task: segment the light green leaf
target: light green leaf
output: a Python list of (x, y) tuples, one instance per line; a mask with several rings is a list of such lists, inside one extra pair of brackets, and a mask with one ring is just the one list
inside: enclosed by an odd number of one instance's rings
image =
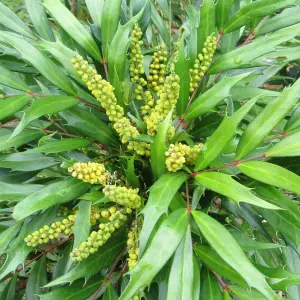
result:
[(253, 287), (260, 291), (267, 299), (271, 300), (276, 300), (278, 299), (274, 291), (270, 287), (267, 283), (264, 276), (254, 267), (233, 237), (229, 233), (226, 228), (217, 221), (206, 214), (199, 211), (192, 211), (192, 214), (200, 230), (211, 246), (229, 265), (243, 277), (250, 287)]
[(230, 175), (225, 174), (216, 172), (205, 172), (195, 176), (195, 179), (202, 185), (206, 188), (216, 192), (229, 198), (238, 204), (242, 202), (248, 203), (256, 206), (263, 207), (269, 209), (280, 209), (280, 208), (265, 201), (252, 194), (250, 189), (232, 179)]
[(293, 192), (300, 195), (300, 177), (294, 173), (280, 166), (266, 162), (256, 161), (248, 161), (250, 162), (245, 162), (238, 165), (238, 168), (246, 175), (259, 181)]
[(103, 296), (103, 300), (118, 300), (119, 298), (118, 294), (117, 294), (116, 290), (112, 285), (110, 282), (106, 287), (106, 288), (105, 292)]
[(40, 98), (35, 100), (29, 108), (25, 110), (24, 114), (21, 121), (16, 128), (10, 138), (12, 138), (18, 135), (21, 131), (25, 129), (27, 125), (34, 120), (46, 114), (53, 114), (65, 110), (78, 104), (80, 102), (76, 98), (69, 96), (51, 96), (47, 97)]
[(93, 112), (85, 110), (79, 107), (72, 107), (74, 108), (64, 111), (62, 111), (59, 115), (67, 121), (69, 126), (76, 128), (82, 134), (92, 138), (101, 143), (108, 145), (118, 145), (119, 143), (115, 133), (112, 128), (107, 126), (104, 122), (99, 119)]
[(11, 242), (17, 235), (21, 228), (23, 224), (23, 221), (21, 221), (16, 223), (12, 226), (11, 226), (5, 230), (0, 234), (0, 255), (2, 256), (8, 246)]
[[(69, 272), (49, 283), (44, 287), (50, 287), (58, 285), (65, 283), (73, 283), (76, 279), (84, 278), (86, 283), (92, 276), (98, 273), (103, 269), (109, 267), (119, 255), (126, 245), (126, 242), (122, 239), (120, 234), (113, 236), (108, 240), (106, 244), (102, 246), (100, 250), (95, 253), (91, 255), (81, 264), (77, 264), (75, 268), (71, 269)], [(83, 289), (84, 282), (81, 285), (81, 289), (85, 290)], [(98, 282), (98, 287), (102, 284)]]
[(300, 105), (299, 107), (295, 109), (291, 116), (288, 120), (284, 129), (284, 132), (288, 132), (296, 128), (300, 127)]
[(246, 77), (251, 73), (246, 73), (231, 77), (225, 77), (215, 85), (211, 88), (202, 94), (193, 102), (189, 108), (185, 117), (185, 121), (189, 121), (213, 110), (213, 108), (217, 105), (224, 99), (230, 96), (230, 89), (238, 82)]
[(300, 132), (297, 132), (293, 134), (286, 137), (266, 152), (266, 157), (283, 157), (296, 156), (300, 156)]
[[(119, 299), (120, 300), (128, 300), (141, 288), (150, 284), (155, 275), (159, 272), (175, 251), (185, 234), (188, 224), (188, 215), (186, 209), (179, 209), (168, 216), (161, 225), (154, 236), (148, 248), (137, 264), (129, 273), (131, 277), (129, 283)], [(155, 261), (152, 259), (155, 258)]]
[(214, 251), (208, 246), (204, 245), (200, 245), (196, 244), (194, 249), (197, 255), (202, 262), (209, 268), (213, 270), (219, 275), (237, 284), (246, 288), (248, 287), (248, 285), (241, 275), (237, 272), (227, 263)]
[(224, 33), (228, 33), (238, 29), (245, 25), (249, 24), (253, 19), (263, 17), (272, 14), (278, 10), (294, 4), (296, 0), (259, 0), (261, 1), (256, 1), (249, 4), (243, 7), (237, 12), (233, 15), (224, 28)]
[(249, 101), (238, 110), (234, 114), (229, 117), (225, 115), (223, 120), (219, 127), (217, 128), (205, 144), (203, 148), (204, 150), (200, 152), (197, 160), (195, 166), (195, 170), (200, 170), (204, 169), (214, 160), (221, 154), (224, 148), (236, 134), (237, 128), (239, 124), (260, 97), (258, 96)]
[(238, 296), (238, 299), (243, 300), (254, 300), (252, 299), (259, 300), (266, 300), (266, 298), (260, 293), (257, 290), (253, 289), (251, 290), (245, 289), (241, 287), (233, 285), (230, 285), (229, 288), (233, 293), (234, 295)]
[[(168, 286), (167, 300), (172, 300), (193, 299), (193, 277), (194, 273), (193, 256), (193, 250), (191, 234), (190, 226), (188, 226), (184, 237), (180, 243), (175, 253), (171, 268), (169, 277)], [(195, 266), (196, 268), (199, 266)], [(181, 284), (177, 283), (181, 282)]]
[(17, 15), (1, 2), (0, 3), (0, 23), (11, 30), (30, 38), (35, 39), (35, 37), (32, 32), (29, 28)]
[(92, 143), (92, 141), (86, 139), (80, 138), (67, 138), (69, 139), (51, 140), (47, 140), (46, 143), (38, 147), (31, 149), (27, 150), (26, 153), (42, 153), (40, 152), (49, 153), (57, 153), (67, 151), (69, 151), (86, 147)]
[(3, 168), (7, 168), (11, 169), (15, 171), (33, 171), (42, 169), (50, 167), (59, 163), (55, 159), (51, 157), (47, 157), (41, 154), (29, 154), (18, 152), (20, 153), (16, 153), (0, 155), (0, 167)]
[(101, 26), (101, 33), (102, 43), (104, 50), (104, 57), (108, 59), (109, 52), (109, 48), (115, 34), (118, 28), (122, 1), (120, 0), (117, 0), (113, 1), (105, 1), (104, 4), (102, 13)]
[(146, 249), (146, 246), (152, 231), (155, 225), (161, 216), (168, 211), (168, 208), (172, 200), (179, 189), (183, 183), (187, 178), (187, 174), (181, 173), (169, 173), (161, 176), (154, 184), (150, 189), (150, 193), (149, 198), (145, 207), (142, 212), (144, 216), (144, 220), (143, 225), (140, 236), (140, 254)]
[(138, 188), (140, 187), (140, 183), (139, 178), (136, 174), (134, 166), (135, 156), (133, 155), (129, 160), (128, 158), (127, 164), (127, 168), (125, 171), (126, 178), (131, 186), (134, 188)]
[(95, 25), (99, 28), (101, 27), (102, 13), (103, 15), (104, 0), (85, 0), (85, 2), (91, 17)]
[(200, 7), (200, 24), (197, 31), (197, 50), (199, 54), (204, 46), (205, 41), (207, 37), (216, 31), (215, 9), (216, 9), (215, 1), (213, 0), (205, 0)]
[(25, 4), (29, 15), (34, 26), (36, 30), (42, 39), (51, 41), (55, 41), (55, 39), (49, 22), (44, 8), (41, 4), (41, 0), (25, 0)]
[(83, 200), (79, 202), (78, 207), (79, 209), (76, 215), (75, 225), (74, 223), (73, 231), (75, 239), (73, 247), (73, 249), (78, 248), (81, 243), (85, 241), (86, 241), (90, 234), (91, 225), (90, 221), (91, 213), (91, 206), (92, 202)]
[(203, 267), (201, 271), (201, 285), (200, 296), (200, 300), (223, 300), (222, 294), (220, 288), (220, 286), (216, 277), (212, 274), (208, 268), (204, 267)]
[(47, 282), (47, 270), (46, 257), (45, 255), (37, 261), (37, 262), (32, 269), (28, 278), (26, 286), (26, 299), (35, 300), (40, 300), (39, 296), (37, 296), (41, 291), (41, 287), (43, 287)]
[(158, 127), (157, 134), (153, 142), (150, 147), (151, 151), (151, 167), (153, 174), (156, 178), (158, 178), (166, 172), (165, 158), (166, 146), (166, 141), (169, 128), (171, 124), (172, 116), (172, 112), (171, 110), (165, 119)]
[(216, 23), (219, 30), (219, 31), (222, 30), (229, 17), (229, 14), (233, 4), (234, 0), (218, 0), (217, 4), (216, 5)]
[(232, 297), (231, 297), (229, 292), (228, 291), (224, 289), (223, 292), (223, 300), (232, 300)]
[(284, 90), (279, 97), (268, 104), (262, 111), (250, 124), (246, 129), (243, 134), (238, 145), (236, 154), (236, 158), (239, 159), (247, 155), (261, 143), (268, 134), (284, 117), (287, 113), (292, 107), (296, 100), (299, 95), (300, 89), (300, 78), (293, 86)]
[(194, 270), (193, 279), (193, 298), (191, 299), (199, 299), (200, 297), (201, 282), (200, 279), (201, 279), (200, 274), (200, 270), (201, 266), (200, 266), (195, 254), (193, 254), (193, 272)]
[(82, 181), (78, 180), (74, 178), (68, 178), (64, 180), (52, 183), (48, 185), (36, 192), (30, 195), (16, 205), (14, 208), (13, 218), (16, 220), (21, 220), (34, 213), (41, 210), (44, 210), (54, 205), (59, 204), (65, 203), (77, 198), (88, 190), (89, 186), (88, 184)]
[(7, 41), (12, 47), (19, 51), (23, 59), (29, 62), (44, 76), (54, 84), (64, 91), (72, 95), (76, 95), (76, 91), (68, 78), (54, 62), (40, 51), (31, 44), (24, 39), (5, 31), (0, 31), (0, 37)]
[(29, 103), (32, 98), (31, 96), (25, 95), (17, 95), (15, 96), (4, 99), (3, 98), (0, 102), (1, 107), (0, 114), (0, 120), (4, 119), (12, 115), (20, 110)]
[[(21, 91), (30, 92), (30, 89), (26, 83), (19, 76), (0, 65), (0, 83), (1, 83), (14, 89), (21, 90)], [(11, 96), (10, 100), (12, 98)]]
[(74, 38), (79, 45), (90, 55), (96, 60), (101, 61), (102, 59), (100, 52), (96, 43), (93, 38), (90, 34), (77, 19), (65, 6), (60, 0), (44, 0), (43, 4), (53, 17), (58, 23), (70, 36)]

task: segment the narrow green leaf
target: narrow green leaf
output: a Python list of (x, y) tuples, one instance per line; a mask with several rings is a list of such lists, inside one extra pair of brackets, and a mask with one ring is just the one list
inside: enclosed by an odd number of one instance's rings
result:
[(85, 241), (86, 241), (90, 234), (91, 225), (90, 221), (91, 213), (91, 206), (92, 202), (83, 200), (79, 202), (78, 207), (79, 209), (76, 215), (76, 218), (73, 230), (74, 235), (75, 239), (73, 247), (73, 249), (78, 248), (81, 243)]
[(268, 134), (284, 117), (287, 113), (292, 107), (296, 100), (299, 95), (300, 89), (300, 78), (293, 86), (284, 90), (278, 98), (268, 104), (262, 111), (250, 124), (244, 132), (239, 142), (236, 154), (236, 158), (239, 159), (247, 155), (261, 143)]
[(101, 34), (102, 42), (104, 50), (104, 57), (107, 58), (109, 54), (109, 48), (115, 34), (118, 28), (122, 1), (120, 0), (116, 0), (114, 1), (105, 1), (102, 13), (101, 26)]
[(32, 32), (29, 28), (17, 15), (1, 2), (0, 3), (0, 23), (11, 30), (30, 38), (35, 39), (35, 37)]
[(39, 72), (53, 83), (64, 91), (72, 95), (76, 95), (76, 91), (68, 78), (54, 62), (31, 44), (24, 39), (5, 31), (0, 31), (0, 37), (4, 38), (10, 45), (20, 52), (23, 59), (31, 63)]
[[(161, 225), (153, 238), (149, 247), (137, 264), (129, 273), (131, 277), (129, 283), (119, 299), (120, 300), (128, 300), (142, 287), (149, 285), (154, 277), (159, 272), (175, 251), (185, 234), (188, 224), (188, 215), (186, 209), (179, 209), (169, 215), (165, 221)], [(155, 258), (155, 261), (152, 259)]]
[[(20, 110), (29, 103), (32, 98), (31, 96), (25, 95), (18, 95), (16, 96), (11, 97), (4, 99), (3, 98), (0, 102), (1, 107), (0, 114), (0, 120), (4, 119), (12, 115)], [(1, 66), (0, 68), (1, 70)]]
[(172, 112), (171, 110), (163, 122), (159, 125), (156, 136), (153, 143), (151, 145), (151, 167), (153, 174), (156, 178), (158, 178), (166, 172), (165, 159), (166, 146), (166, 142), (168, 130), (171, 124), (172, 116)]
[(200, 297), (201, 281), (200, 272), (200, 268), (201, 268), (195, 254), (193, 254), (193, 272), (194, 270), (193, 279), (193, 298), (191, 299), (199, 299)]
[(250, 162), (245, 162), (238, 165), (238, 168), (245, 174), (250, 177), (262, 182), (293, 192), (300, 195), (300, 177), (294, 173), (280, 166), (266, 162), (256, 161), (248, 161)]
[(96, 60), (101, 61), (102, 59), (100, 52), (96, 43), (90, 34), (77, 19), (63, 4), (60, 0), (44, 0), (43, 4), (57, 22), (70, 36), (75, 38), (76, 42), (90, 55)]
[(35, 130), (27, 130), (22, 132), (16, 136), (12, 138), (11, 139), (12, 133), (11, 131), (8, 135), (1, 136), (0, 143), (0, 151), (2, 151), (11, 148), (17, 148), (23, 145), (35, 140), (45, 134), (41, 131)]
[(53, 114), (65, 110), (78, 104), (80, 102), (76, 98), (69, 96), (51, 96), (47, 97), (40, 98), (35, 100), (29, 108), (25, 110), (24, 114), (21, 121), (16, 128), (10, 138), (12, 138), (18, 135), (21, 131), (25, 129), (27, 125), (34, 120), (46, 114)]
[(219, 104), (222, 100), (230, 96), (230, 89), (238, 82), (246, 77), (251, 73), (246, 73), (231, 77), (225, 77), (219, 82), (214, 86), (202, 94), (193, 102), (189, 108), (185, 117), (185, 121), (189, 121), (195, 118), (199, 117), (204, 114), (212, 111), (215, 106)]
[(258, 185), (260, 186), (255, 186), (255, 191), (259, 196), (272, 203), (289, 211), (289, 213), (293, 214), (295, 218), (297, 218), (300, 222), (300, 211), (299, 209), (298, 202), (293, 200), (275, 187), (270, 186), (263, 184)]
[[(193, 250), (191, 234), (190, 226), (188, 226), (184, 237), (180, 243), (175, 253), (170, 272), (168, 284), (168, 289), (167, 300), (172, 300), (193, 299), (193, 277), (194, 273), (193, 256)], [(183, 284), (178, 284), (180, 282)]]
[[(266, 298), (260, 293), (257, 290), (253, 289), (251, 290), (245, 289), (241, 287), (233, 285), (230, 285), (229, 287), (230, 289), (234, 294), (235, 295), (239, 297), (238, 299), (243, 300), (254, 300), (252, 299), (259, 300), (266, 300)], [(268, 297), (267, 299), (269, 299)]]
[(284, 127), (284, 132), (288, 132), (298, 127), (300, 127), (300, 105), (293, 113), (286, 124), (285, 129)]
[(216, 31), (216, 21), (215, 17), (216, 17), (215, 13), (216, 5), (214, 0), (205, 0), (200, 7), (200, 24), (197, 31), (197, 50), (199, 54), (200, 52), (204, 46), (205, 41), (207, 37)]
[(172, 200), (179, 189), (183, 183), (187, 178), (187, 174), (181, 173), (169, 173), (161, 176), (154, 184), (150, 189), (150, 193), (149, 198), (145, 207), (142, 212), (144, 216), (144, 220), (142, 230), (140, 236), (140, 254), (144, 251), (152, 231), (155, 225), (161, 216), (168, 211), (168, 208)]
[(0, 300), (14, 300), (16, 296), (17, 281), (18, 277), (19, 276), (13, 276), (13, 278), (9, 280), (9, 281), (4, 289), (0, 295)]
[(38, 211), (46, 209), (54, 205), (59, 204), (65, 203), (77, 198), (88, 190), (89, 186), (88, 184), (82, 181), (78, 180), (74, 178), (67, 178), (67, 179), (50, 184), (41, 189), (25, 198), (25, 199), (17, 204), (14, 208), (13, 218), (16, 220), (20, 220)]
[[(246, 68), (258, 66), (267, 65), (271, 62), (263, 56), (269, 53), (276, 51), (276, 47), (281, 44), (287, 41), (292, 39), (300, 33), (300, 23), (292, 26), (282, 29), (268, 35), (260, 37), (256, 39), (251, 43), (239, 48), (233, 47), (234, 50), (226, 53), (218, 57), (212, 64), (208, 72), (210, 74), (217, 74), (228, 70)], [(239, 39), (239, 31), (237, 33)]]
[(253, 287), (260, 291), (266, 298), (270, 300), (272, 299), (276, 300), (278, 299), (275, 293), (269, 286), (266, 281), (264, 277), (252, 264), (237, 243), (224, 226), (217, 221), (206, 214), (199, 211), (192, 211), (192, 214), (200, 230), (211, 246), (229, 265), (243, 277), (250, 287)]
[(118, 294), (117, 294), (116, 290), (112, 285), (110, 282), (106, 287), (106, 288), (105, 292), (103, 296), (103, 300), (118, 300), (119, 298)]
[(40, 299), (38, 295), (36, 294), (40, 294), (41, 290), (41, 286), (42, 288), (47, 282), (47, 270), (46, 257), (45, 255), (37, 261), (37, 262), (32, 269), (29, 276), (26, 286), (26, 299), (34, 300), (38, 300)]
[(62, 255), (53, 268), (52, 276), (52, 280), (54, 280), (63, 275), (67, 273), (69, 269), (72, 264), (71, 251), (72, 253), (73, 245), (71, 241), (70, 244), (69, 242), (63, 251), (62, 250)]
[(0, 155), (0, 168), (7, 168), (11, 169), (15, 171), (27, 171), (25, 172), (38, 170), (50, 167), (59, 163), (55, 159), (51, 157), (47, 157), (41, 154), (28, 154), (19, 152), (19, 153), (8, 154)]
[(79, 132), (83, 134), (96, 140), (97, 141), (106, 145), (118, 145), (119, 143), (115, 133), (111, 127), (109, 127), (102, 121), (91, 111), (87, 111), (79, 107), (74, 107), (68, 110), (62, 111), (59, 115), (67, 121), (69, 126), (76, 128)]
[(221, 154), (224, 148), (236, 134), (237, 128), (239, 124), (260, 97), (258, 96), (249, 101), (238, 110), (234, 114), (229, 117), (225, 115), (222, 122), (207, 141), (203, 148), (205, 150), (200, 152), (197, 160), (195, 166), (195, 170), (200, 170), (204, 169), (214, 160)]
[(44, 40), (55, 41), (55, 39), (49, 22), (44, 8), (41, 4), (41, 0), (25, 0), (25, 2), (26, 8), (33, 24), (40, 37), (44, 39)]
[(216, 192), (229, 198), (238, 204), (242, 202), (248, 203), (257, 206), (269, 209), (280, 209), (280, 208), (265, 201), (252, 194), (250, 189), (241, 184), (234, 180), (229, 175), (221, 173), (215, 172), (205, 172), (195, 176), (195, 179), (202, 185), (206, 188)]
[(21, 90), (21, 91), (30, 92), (30, 89), (26, 83), (19, 76), (14, 73), (10, 71), (6, 68), (0, 65), (0, 83), (4, 84), (5, 85), (14, 89)]
[(201, 285), (200, 296), (200, 300), (223, 300), (221, 291), (220, 286), (216, 277), (212, 274), (208, 268), (204, 267), (203, 266), (201, 273)]
[(131, 186), (134, 188), (139, 188), (140, 186), (139, 178), (136, 174), (134, 166), (135, 156), (132, 156), (127, 162), (127, 168), (125, 171), (126, 178)]
[(267, 0), (259, 0), (261, 1), (256, 1), (249, 4), (241, 8), (238, 12), (233, 15), (224, 28), (224, 33), (228, 33), (238, 29), (247, 24), (255, 18), (261, 18), (268, 15), (272, 14), (278, 10), (294, 4), (295, 0)]
[[(98, 273), (103, 269), (109, 267), (119, 255), (126, 245), (126, 242), (122, 239), (120, 234), (111, 237), (106, 244), (102, 246), (100, 250), (95, 253), (91, 255), (81, 264), (76, 265), (76, 267), (72, 269), (67, 273), (51, 282), (44, 287), (50, 287), (58, 285), (65, 283), (71, 283), (78, 279), (83, 278), (85, 279), (85, 282), (94, 275)], [(84, 282), (81, 285), (81, 289), (84, 290), (83, 286)], [(98, 289), (101, 284), (98, 283)]]
[(89, 12), (94, 24), (99, 28), (101, 27), (102, 17), (104, 5), (104, 0), (85, 0), (85, 2)]
[(248, 287), (248, 285), (241, 275), (237, 272), (227, 263), (214, 251), (208, 246), (204, 245), (200, 245), (196, 244), (195, 248), (194, 248), (197, 255), (202, 262), (209, 268), (213, 270), (218, 274), (223, 277), (237, 284), (246, 288)]
[(0, 255), (2, 256), (8, 246), (11, 242), (17, 235), (21, 228), (23, 224), (23, 221), (19, 222), (18, 222), (12, 226), (11, 226), (5, 230), (0, 234)]
[(285, 157), (296, 156), (300, 156), (300, 132), (298, 132), (293, 134), (286, 137), (266, 152), (266, 157)]
[(83, 299), (87, 299), (94, 294), (104, 281), (104, 278), (100, 276), (95, 276), (85, 284), (85, 282), (81, 280), (79, 280), (69, 285), (64, 286), (53, 289), (49, 292), (45, 294), (40, 294), (39, 296), (41, 300), (50, 300), (59, 299), (64, 300)]
[(218, 0), (217, 4), (216, 5), (216, 20), (217, 28), (220, 30), (218, 31), (222, 30), (229, 17), (230, 10), (233, 4), (234, 0)]
[(227, 290), (223, 290), (223, 300), (232, 300), (232, 297), (231, 297), (229, 292)]
[(46, 143), (38, 147), (31, 149), (27, 150), (26, 153), (42, 153), (40, 152), (49, 153), (57, 153), (65, 151), (69, 151), (86, 147), (92, 143), (92, 141), (86, 139), (80, 138), (67, 138), (69, 139), (53, 140), (47, 140)]

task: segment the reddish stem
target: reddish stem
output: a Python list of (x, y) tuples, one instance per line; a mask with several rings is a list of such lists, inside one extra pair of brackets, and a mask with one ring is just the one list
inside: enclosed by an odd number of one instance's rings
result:
[(287, 133), (283, 133), (277, 136), (274, 136), (264, 140), (264, 142), (268, 142), (269, 141), (283, 138), (288, 136), (288, 134)]
[(126, 262), (119, 273), (117, 278), (114, 284), (114, 287), (116, 287), (119, 281), (126, 269), (128, 264), (126, 263), (128, 262)]
[(191, 177), (195, 176), (202, 173), (208, 172), (217, 171), (221, 169), (222, 169), (239, 165), (241, 163), (258, 159), (263, 158), (265, 158), (266, 155), (264, 153), (262, 154), (257, 156), (242, 160), (236, 160), (233, 162), (229, 164), (227, 164), (217, 167), (205, 170), (198, 172), (191, 173), (190, 176)]
[(105, 73), (106, 80), (108, 81), (109, 80), (108, 73), (107, 63), (104, 57), (104, 55), (103, 53), (103, 57), (102, 61)]
[(223, 35), (224, 35), (224, 31), (222, 29), (218, 34), (218, 36), (216, 42), (216, 43), (217, 48), (219, 46)]
[(189, 192), (188, 182), (186, 179), (186, 193), (187, 209), (189, 216), (191, 213), (190, 199)]
[(211, 273), (215, 274), (214, 275), (217, 279), (223, 289), (229, 292), (230, 292), (230, 289), (228, 285), (224, 283), (224, 282), (221, 277), (221, 276), (218, 275), (214, 270), (210, 269)]

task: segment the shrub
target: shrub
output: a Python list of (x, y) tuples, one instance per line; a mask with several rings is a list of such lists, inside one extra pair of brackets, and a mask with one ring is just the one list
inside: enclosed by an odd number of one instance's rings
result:
[(24, 0), (33, 26), (28, 26), (4, 5), (0, 4), (1, 91), (0, 112), (0, 203), (1, 299), (116, 299), (258, 299), (299, 298), (299, 273), (300, 213), (298, 207), (300, 188), (299, 166), (300, 140), (299, 102), (300, 80), (290, 76), (289, 70), (298, 68), (300, 57), (299, 53), (300, 15), (296, 1), (253, 1), (205, 0), (203, 4), (179, 1), (169, 4), (165, 1), (84, 1), (92, 22), (82, 22), (59, 0)]

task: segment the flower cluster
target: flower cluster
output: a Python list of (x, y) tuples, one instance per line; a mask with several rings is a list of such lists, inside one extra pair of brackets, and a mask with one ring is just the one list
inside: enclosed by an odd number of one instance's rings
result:
[(111, 215), (109, 211), (110, 210), (102, 209), (101, 209), (97, 206), (92, 206), (91, 210), (90, 221), (91, 225), (96, 225), (98, 220), (101, 218), (106, 219), (108, 219)]
[(162, 44), (157, 47), (157, 51), (153, 54), (153, 59), (150, 65), (149, 72), (150, 74), (147, 79), (148, 81), (149, 86), (156, 92), (158, 92), (162, 89), (164, 81), (164, 78), (166, 66), (165, 64), (167, 60), (166, 55), (167, 55), (167, 51), (165, 51), (165, 46), (166, 45)]
[(132, 213), (132, 210), (129, 208), (118, 209), (114, 206), (108, 209), (110, 216), (107, 223), (100, 223), (98, 231), (92, 231), (90, 235), (86, 241), (81, 243), (78, 248), (74, 249), (71, 254), (72, 260), (76, 262), (79, 262), (87, 258), (91, 254), (95, 253), (102, 246), (108, 241), (112, 234), (114, 232), (120, 228), (128, 218), (127, 215)]
[(129, 270), (131, 270), (136, 266), (138, 262), (139, 248), (139, 237), (141, 230), (141, 226), (138, 226), (137, 221), (136, 219), (132, 224), (131, 230), (129, 231), (128, 236), (127, 242), (128, 250), (128, 259), (127, 257), (128, 266)]
[(93, 184), (99, 183), (103, 185), (105, 185), (107, 180), (109, 176), (108, 171), (107, 173), (103, 164), (95, 163), (96, 162), (81, 163), (77, 162), (79, 163), (74, 163), (72, 167), (68, 168), (68, 170), (71, 174), (72, 176), (77, 178), (85, 182), (87, 182)]
[(150, 114), (151, 110), (154, 106), (155, 102), (153, 96), (150, 91), (145, 91), (143, 95), (144, 95), (145, 102), (143, 106), (141, 106), (141, 112), (143, 115), (147, 115)]
[(115, 185), (106, 185), (103, 191), (106, 197), (111, 201), (129, 208), (139, 208), (141, 205), (141, 198), (138, 194), (139, 190), (137, 189), (133, 189), (120, 186), (121, 187), (119, 187)]
[(171, 144), (167, 152), (165, 153), (166, 157), (166, 164), (167, 170), (171, 172), (175, 172), (183, 168), (184, 164), (191, 165), (195, 164), (196, 161), (199, 153), (202, 147), (202, 144), (197, 145), (193, 147), (188, 147), (190, 146), (180, 143), (176, 143), (178, 144)]
[(214, 53), (216, 49), (216, 37), (214, 36), (208, 36), (204, 44), (204, 48), (202, 50), (202, 54), (198, 54), (198, 59), (196, 59), (194, 64), (193, 69), (190, 69), (190, 92), (192, 92), (198, 87), (199, 81), (203, 78), (211, 63)]
[(138, 25), (139, 24), (136, 24), (132, 32), (131, 40), (130, 45), (130, 61), (129, 72), (130, 70), (131, 81), (136, 83), (137, 85), (135, 92), (137, 94), (136, 99), (138, 100), (142, 100), (142, 96), (141, 95), (143, 91), (143, 87), (147, 85), (147, 82), (142, 76), (145, 72), (143, 65), (143, 56), (140, 45), (144, 42), (141, 40), (142, 32)]
[(38, 230), (30, 234), (24, 239), (27, 245), (27, 246), (34, 247), (38, 246), (40, 244), (45, 244), (52, 240), (57, 239), (59, 239), (62, 235), (66, 235), (68, 236), (72, 231), (75, 220), (75, 215), (69, 215), (68, 218), (64, 219), (61, 221), (57, 221), (53, 223), (50, 226), (46, 225), (44, 226)]

